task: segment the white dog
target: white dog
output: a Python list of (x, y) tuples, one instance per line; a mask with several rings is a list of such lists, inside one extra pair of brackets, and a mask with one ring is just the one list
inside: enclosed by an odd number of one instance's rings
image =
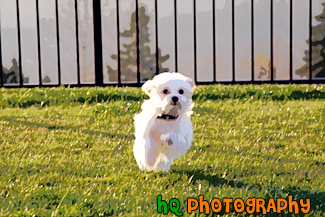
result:
[(151, 80), (144, 83), (142, 90), (151, 98), (142, 104), (142, 112), (135, 115), (134, 119), (135, 131), (134, 156), (141, 170), (154, 171), (159, 170), (164, 171), (168, 171), (174, 159), (178, 158), (186, 152), (190, 148), (193, 138), (192, 124), (190, 120), (193, 105), (192, 98), (194, 87), (194, 82), (189, 78), (179, 73), (171, 72), (166, 72), (156, 76)]

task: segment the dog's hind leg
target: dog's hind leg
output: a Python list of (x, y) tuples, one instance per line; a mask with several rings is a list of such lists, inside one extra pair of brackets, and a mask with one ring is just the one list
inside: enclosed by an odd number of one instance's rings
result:
[(173, 162), (173, 158), (170, 156), (163, 153), (159, 153), (158, 157), (157, 155), (157, 160), (155, 165), (154, 166), (154, 170), (163, 171), (168, 172), (169, 171), (171, 166)]

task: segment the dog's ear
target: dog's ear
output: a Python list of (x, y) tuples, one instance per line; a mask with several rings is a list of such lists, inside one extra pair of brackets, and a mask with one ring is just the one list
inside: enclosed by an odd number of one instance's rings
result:
[(188, 77), (186, 77), (186, 81), (190, 84), (191, 87), (194, 91), (195, 83), (196, 82), (192, 81), (194, 80)]
[(142, 89), (145, 93), (145, 94), (149, 96), (151, 92), (152, 89), (156, 87), (154, 82), (153, 80), (149, 80), (147, 81), (143, 84)]

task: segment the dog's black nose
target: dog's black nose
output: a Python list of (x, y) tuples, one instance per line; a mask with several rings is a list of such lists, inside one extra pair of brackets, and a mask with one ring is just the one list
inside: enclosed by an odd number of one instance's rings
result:
[(174, 104), (178, 101), (178, 97), (174, 96), (173, 95), (172, 100), (174, 103)]

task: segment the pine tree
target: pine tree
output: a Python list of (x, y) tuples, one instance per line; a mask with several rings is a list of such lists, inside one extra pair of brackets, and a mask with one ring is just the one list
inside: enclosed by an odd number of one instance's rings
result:
[[(314, 18), (321, 23), (317, 25), (312, 27), (312, 68), (311, 66), (312, 72), (312, 78), (318, 78), (325, 77), (325, 3), (322, 3), (323, 7), (323, 12), (319, 15)], [(296, 74), (301, 76), (299, 77), (309, 77), (309, 49), (304, 52), (306, 56), (302, 59), (307, 63), (305, 65), (300, 68), (296, 70)], [(307, 39), (306, 43), (309, 45), (309, 41)]]
[[(20, 81), (19, 69), (17, 60), (14, 57), (12, 60), (12, 66), (8, 69), (4, 67), (2, 67), (3, 83), (6, 84), (18, 84)], [(29, 83), (29, 77), (24, 77), (24, 73), (23, 76), (23, 83)]]
[[(145, 7), (141, 6), (138, 11), (139, 17), (139, 40), (140, 60), (140, 64), (139, 68), (141, 77), (140, 80), (146, 80), (151, 78), (155, 75), (156, 71), (156, 56), (155, 52), (151, 53), (151, 50), (149, 44), (150, 42), (149, 35), (150, 37), (148, 25), (150, 18), (146, 13)], [(134, 11), (131, 16), (130, 29), (124, 31), (120, 33), (120, 37), (130, 38), (130, 44), (123, 44), (124, 50), (122, 48), (120, 51), (120, 64), (121, 76), (122, 80), (127, 81), (136, 81), (137, 79), (136, 68), (137, 48), (136, 44), (137, 40), (136, 21), (136, 14)], [(158, 47), (158, 57), (159, 61), (158, 64), (159, 72), (164, 72), (169, 70), (168, 68), (164, 68), (161, 64), (169, 59), (169, 54), (162, 56), (161, 51)], [(117, 76), (118, 72), (107, 65), (107, 68), (110, 81), (117, 81)], [(114, 60), (118, 61), (118, 56), (114, 54), (110, 57)]]

